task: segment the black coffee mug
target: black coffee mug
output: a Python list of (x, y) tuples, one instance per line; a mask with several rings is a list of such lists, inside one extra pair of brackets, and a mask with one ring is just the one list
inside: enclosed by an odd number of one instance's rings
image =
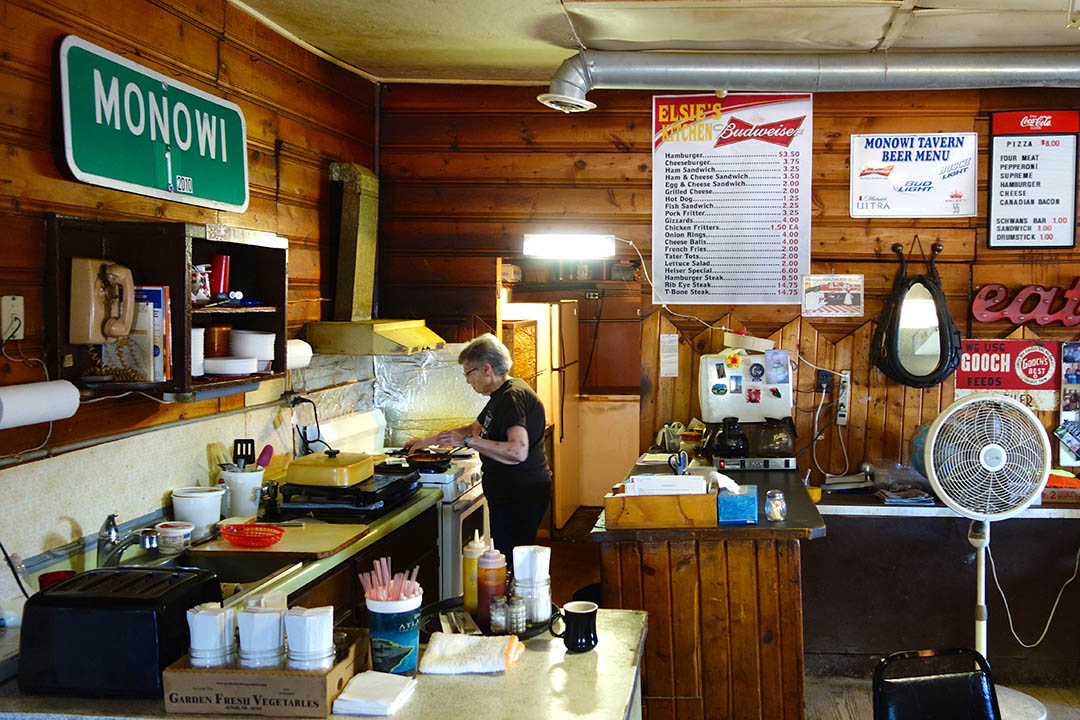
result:
[[(585, 601), (573, 601), (564, 605), (561, 611), (554, 613), (549, 622), (549, 630), (553, 636), (562, 638), (568, 651), (574, 653), (588, 652), (596, 646), (598, 641), (596, 631), (597, 604)], [(559, 619), (563, 620), (565, 626), (563, 633), (557, 633), (554, 629), (554, 624)]]

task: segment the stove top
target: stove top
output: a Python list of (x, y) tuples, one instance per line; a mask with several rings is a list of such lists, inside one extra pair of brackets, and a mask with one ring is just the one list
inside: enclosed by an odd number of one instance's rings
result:
[(454, 458), (446, 472), (434, 473), (420, 472), (418, 481), (424, 486), (440, 488), (443, 492), (443, 502), (450, 504), (481, 482), (482, 474), (479, 456), (465, 458)]
[(417, 473), (413, 471), (406, 473), (376, 473), (369, 479), (350, 487), (310, 486), (288, 483), (281, 486), (280, 490), (283, 500), (279, 507), (279, 515), (282, 520), (308, 516), (333, 522), (365, 521), (372, 520), (402, 504), (411, 497), (420, 486)]

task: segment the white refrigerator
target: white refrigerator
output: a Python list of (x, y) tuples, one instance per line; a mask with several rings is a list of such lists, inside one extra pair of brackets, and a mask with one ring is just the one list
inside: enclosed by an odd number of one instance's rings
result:
[(579, 433), (578, 397), (579, 384), (577, 300), (564, 300), (551, 303), (502, 303), (500, 310), (500, 320), (535, 320), (537, 324), (536, 363), (536, 390), (545, 408), (546, 422), (551, 429), (553, 444), (549, 460), (553, 477), (552, 523), (555, 528), (562, 528), (580, 504), (580, 475), (578, 445)]

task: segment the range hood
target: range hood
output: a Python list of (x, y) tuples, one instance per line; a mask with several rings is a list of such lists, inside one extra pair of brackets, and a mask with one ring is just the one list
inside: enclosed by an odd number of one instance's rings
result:
[(368, 320), (345, 322), (329, 321), (308, 323), (306, 327), (307, 339), (317, 354), (375, 355), (408, 355), (441, 348), (446, 344), (443, 339), (427, 327), (425, 320), (372, 319)]

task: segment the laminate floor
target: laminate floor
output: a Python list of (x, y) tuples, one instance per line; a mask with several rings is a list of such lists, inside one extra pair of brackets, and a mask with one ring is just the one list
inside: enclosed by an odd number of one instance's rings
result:
[[(810, 720), (873, 720), (870, 680), (856, 680), (841, 678), (811, 677), (806, 677), (806, 717)], [(1012, 689), (1026, 693), (1040, 701), (1046, 707), (1048, 720), (1080, 720), (1080, 688), (1053, 688), (1025, 685), (1013, 685)]]

